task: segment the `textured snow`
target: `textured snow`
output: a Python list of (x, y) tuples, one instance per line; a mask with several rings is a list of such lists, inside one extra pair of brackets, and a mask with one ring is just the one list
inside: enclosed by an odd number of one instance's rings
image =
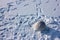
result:
[[(0, 40), (60, 40), (60, 0), (0, 0)], [(45, 29), (42, 31), (35, 31), (32, 29), (32, 25), (38, 21), (42, 19), (46, 24), (46, 29)]]

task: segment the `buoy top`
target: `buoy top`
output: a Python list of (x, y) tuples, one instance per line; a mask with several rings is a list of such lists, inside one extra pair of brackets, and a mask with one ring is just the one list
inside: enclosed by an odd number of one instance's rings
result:
[(32, 28), (37, 31), (41, 31), (45, 29), (46, 25), (44, 21), (39, 21), (35, 23), (32, 25)]

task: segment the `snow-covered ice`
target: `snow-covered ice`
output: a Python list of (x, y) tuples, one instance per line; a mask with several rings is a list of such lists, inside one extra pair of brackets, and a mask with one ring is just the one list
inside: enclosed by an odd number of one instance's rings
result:
[[(0, 0), (0, 40), (60, 40), (60, 0)], [(42, 22), (43, 20), (46, 24), (46, 28), (42, 31), (36, 31), (32, 29), (32, 25), (42, 19)]]

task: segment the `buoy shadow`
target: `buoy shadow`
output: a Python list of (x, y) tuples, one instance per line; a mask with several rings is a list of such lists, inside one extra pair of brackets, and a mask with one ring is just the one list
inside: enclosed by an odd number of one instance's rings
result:
[(54, 40), (55, 38), (59, 38), (60, 40), (60, 31), (58, 31), (48, 27), (45, 27), (47, 28), (40, 32), (43, 34), (50, 35), (52, 37), (49, 39)]

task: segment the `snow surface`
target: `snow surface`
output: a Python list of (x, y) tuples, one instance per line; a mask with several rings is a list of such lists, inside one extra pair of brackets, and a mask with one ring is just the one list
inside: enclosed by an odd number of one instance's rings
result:
[[(60, 40), (60, 0), (0, 0), (0, 40)], [(44, 19), (43, 20), (46, 24), (46, 29), (45, 29), (42, 31), (35, 31), (32, 29), (32, 25), (36, 22), (40, 20), (40, 19)]]

